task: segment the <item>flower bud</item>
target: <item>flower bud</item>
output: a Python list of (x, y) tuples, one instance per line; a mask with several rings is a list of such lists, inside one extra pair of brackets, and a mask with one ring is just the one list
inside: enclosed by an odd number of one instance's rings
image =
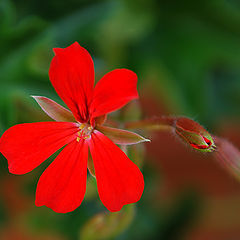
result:
[(181, 139), (185, 142), (189, 144), (194, 148), (200, 151), (206, 152), (210, 152), (214, 151), (216, 146), (215, 145), (212, 137), (209, 133), (209, 132), (204, 129), (201, 125), (194, 121), (188, 118), (182, 117), (176, 119), (175, 126), (175, 131), (177, 135), (181, 137)]
[(113, 213), (108, 212), (108, 213), (105, 212), (99, 213), (88, 220), (83, 226), (80, 230), (79, 239), (97, 240), (108, 239), (114, 239), (125, 231), (129, 227), (133, 220), (135, 215), (135, 206), (133, 205), (129, 205), (124, 207), (121, 211)]

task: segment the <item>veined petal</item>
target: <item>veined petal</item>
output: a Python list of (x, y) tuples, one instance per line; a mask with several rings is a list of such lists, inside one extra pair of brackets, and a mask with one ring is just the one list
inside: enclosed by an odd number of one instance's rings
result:
[(74, 122), (76, 121), (72, 113), (68, 110), (60, 105), (54, 101), (48, 98), (41, 96), (32, 96), (36, 101), (45, 113), (54, 120), (56, 121), (65, 122)]
[(144, 142), (149, 142), (150, 140), (143, 137), (136, 133), (121, 129), (97, 125), (96, 128), (98, 130), (108, 137), (109, 138), (116, 144), (123, 145), (130, 145), (139, 143)]
[(88, 147), (84, 140), (78, 141), (80, 142), (74, 141), (67, 145), (63, 150), (44, 172), (40, 178), (37, 186), (36, 195), (36, 206), (42, 206), (44, 205), (50, 208), (56, 212), (63, 213), (70, 212), (74, 210), (79, 207), (84, 197), (86, 189), (87, 169)]
[(101, 200), (108, 210), (112, 212), (119, 211), (124, 205), (136, 202), (140, 199), (143, 192), (144, 186), (144, 181), (143, 176), (139, 169), (126, 155), (122, 150), (118, 147), (108, 138), (98, 131), (96, 129), (92, 134), (91, 140), (88, 140), (89, 145), (94, 164), (95, 171), (99, 195)]
[(49, 72), (50, 79), (56, 91), (72, 112), (76, 119), (81, 122), (85, 122), (88, 121), (89, 117), (88, 107), (92, 99), (94, 80), (94, 67), (92, 59), (90, 55), (87, 50), (82, 47), (76, 42), (65, 49), (53, 49), (56, 55), (52, 60)]
[(29, 123), (16, 125), (7, 130), (0, 139), (0, 152), (7, 158), (8, 162), (9, 171), (14, 174), (23, 174), (27, 173), (31, 171), (39, 165), (45, 160), (62, 147), (70, 142), (74, 139), (76, 134), (79, 129), (77, 124), (73, 123), (63, 122), (40, 122), (38, 123)]
[(91, 118), (95, 118), (101, 115), (111, 112), (120, 108), (131, 100), (138, 98), (137, 85), (137, 75), (133, 72), (129, 70), (125, 69), (116, 69), (106, 74), (95, 86), (93, 100), (90, 109)]

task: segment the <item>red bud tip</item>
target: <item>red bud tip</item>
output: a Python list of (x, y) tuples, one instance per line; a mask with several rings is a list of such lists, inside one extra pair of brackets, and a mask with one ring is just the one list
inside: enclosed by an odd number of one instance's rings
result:
[(213, 139), (209, 132), (204, 129), (201, 125), (194, 121), (188, 118), (182, 117), (176, 119), (175, 126), (175, 131), (178, 136), (187, 143), (195, 149), (205, 152), (210, 152), (214, 151), (216, 147), (214, 143)]

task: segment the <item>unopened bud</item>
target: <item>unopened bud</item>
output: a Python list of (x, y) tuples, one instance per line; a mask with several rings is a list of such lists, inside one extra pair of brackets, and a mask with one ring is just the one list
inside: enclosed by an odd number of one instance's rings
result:
[(175, 126), (175, 131), (177, 135), (181, 137), (182, 140), (190, 145), (194, 148), (200, 151), (207, 152), (212, 152), (214, 151), (216, 147), (214, 143), (213, 139), (209, 132), (204, 129), (201, 125), (194, 121), (188, 118), (182, 117), (176, 119)]
[(80, 230), (79, 239), (96, 240), (111, 239), (115, 239), (121, 234), (129, 227), (133, 220), (135, 215), (135, 206), (133, 205), (129, 205), (124, 207), (121, 211), (113, 213), (100, 213), (94, 216), (87, 221)]

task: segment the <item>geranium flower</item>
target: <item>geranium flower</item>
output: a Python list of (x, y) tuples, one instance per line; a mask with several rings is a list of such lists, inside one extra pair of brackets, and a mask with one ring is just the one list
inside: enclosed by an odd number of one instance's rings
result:
[[(109, 211), (119, 211), (123, 205), (136, 202), (140, 199), (144, 188), (143, 176), (138, 168), (115, 143), (124, 144), (131, 144), (145, 141), (147, 140), (137, 134), (123, 130), (111, 128), (102, 125), (107, 114), (120, 108), (133, 99), (139, 98), (136, 87), (137, 75), (128, 69), (118, 69), (108, 73), (94, 86), (94, 67), (92, 59), (88, 52), (76, 42), (65, 49), (54, 48), (55, 55), (51, 63), (49, 72), (50, 80), (56, 91), (69, 108), (71, 112), (50, 99), (43, 97), (34, 97), (42, 108), (55, 122), (44, 122), (20, 124), (12, 127), (4, 133), (0, 140), (0, 151), (8, 160), (9, 171), (14, 174), (24, 174), (30, 172), (58, 150), (65, 146), (57, 157), (44, 172), (40, 178), (37, 187), (35, 205), (40, 206), (44, 205), (58, 212), (64, 213), (75, 210), (81, 203), (85, 195), (89, 148), (92, 156), (99, 195), (102, 202)], [(103, 133), (107, 134), (110, 138), (106, 137)]]

